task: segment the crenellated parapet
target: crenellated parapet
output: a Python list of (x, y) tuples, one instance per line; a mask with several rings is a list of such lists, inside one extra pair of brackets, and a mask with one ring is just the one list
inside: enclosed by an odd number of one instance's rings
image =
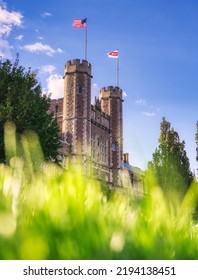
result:
[(73, 60), (69, 60), (65, 65), (65, 75), (69, 74), (78, 73), (85, 73), (89, 75), (91, 77), (92, 77), (91, 74), (91, 64), (87, 61), (85, 60), (75, 59)]
[(100, 99), (111, 98), (118, 98), (122, 100), (122, 89), (121, 89), (118, 87), (109, 86), (107, 87), (103, 87), (100, 91)]
[(122, 93), (122, 91), (119, 87), (115, 86), (116, 87), (112, 86), (106, 86), (108, 87), (104, 87), (100, 90), (106, 92), (110, 91), (114, 91)]

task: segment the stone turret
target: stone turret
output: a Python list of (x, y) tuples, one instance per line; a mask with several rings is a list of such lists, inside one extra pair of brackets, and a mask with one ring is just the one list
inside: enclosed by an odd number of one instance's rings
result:
[(64, 140), (70, 145), (70, 151), (73, 162), (78, 161), (82, 162), (85, 169), (85, 173), (89, 175), (89, 169), (88, 162), (90, 162), (90, 157), (91, 153), (90, 149), (91, 133), (91, 78), (91, 64), (84, 60), (75, 59), (67, 62), (65, 66), (64, 77), (64, 89), (63, 112), (63, 120), (62, 131)]
[(110, 158), (110, 167), (112, 168), (113, 184), (113, 185), (118, 186), (119, 184), (119, 171), (122, 169), (123, 165), (123, 126), (122, 103), (122, 91), (119, 87), (115, 87), (109, 86), (110, 87), (102, 88), (100, 91), (100, 95), (101, 107), (102, 111), (110, 116), (110, 152), (109, 150)]

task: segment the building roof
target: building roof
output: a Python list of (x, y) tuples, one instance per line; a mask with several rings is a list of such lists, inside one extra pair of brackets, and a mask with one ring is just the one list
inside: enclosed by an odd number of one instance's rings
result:
[(135, 167), (127, 163), (124, 163), (124, 168), (130, 171), (135, 175), (139, 175), (140, 176), (144, 175), (144, 171), (137, 167)]

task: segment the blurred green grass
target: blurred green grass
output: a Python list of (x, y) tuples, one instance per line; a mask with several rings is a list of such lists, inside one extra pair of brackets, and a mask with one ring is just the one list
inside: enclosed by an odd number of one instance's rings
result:
[(162, 259), (198, 259), (198, 228), (192, 218), (192, 210), (197, 202), (197, 183), (195, 182), (189, 190), (182, 203), (171, 204), (164, 196), (151, 174), (148, 178), (149, 193), (139, 200), (134, 196), (132, 189), (125, 189), (121, 192), (113, 192), (107, 195), (101, 188), (99, 183), (84, 176), (81, 171), (64, 170), (56, 164), (44, 162), (38, 139), (32, 132), (26, 132), (18, 142), (15, 137), (15, 128), (13, 124), (7, 124), (5, 135), (12, 135), (12, 140), (7, 140), (5, 136), (8, 165), (0, 164), (0, 259), (35, 259), (39, 260), (80, 259)]

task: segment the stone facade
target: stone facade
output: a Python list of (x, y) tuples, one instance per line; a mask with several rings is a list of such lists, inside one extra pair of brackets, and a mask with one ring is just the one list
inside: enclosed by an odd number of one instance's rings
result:
[(66, 62), (64, 74), (64, 97), (56, 100), (51, 100), (51, 104), (50, 111), (54, 113), (60, 128), (61, 134), (62, 149), (61, 153), (64, 158), (69, 159), (70, 163), (74, 165), (79, 163), (83, 166), (85, 174), (107, 182), (113, 186), (119, 186), (123, 183), (120, 180), (120, 173), (124, 169), (123, 158), (123, 129), (122, 90), (118, 87), (109, 86), (100, 90), (99, 94), (99, 98), (95, 98), (94, 104), (91, 104), (91, 64), (85, 60), (74, 59), (76, 60)]

